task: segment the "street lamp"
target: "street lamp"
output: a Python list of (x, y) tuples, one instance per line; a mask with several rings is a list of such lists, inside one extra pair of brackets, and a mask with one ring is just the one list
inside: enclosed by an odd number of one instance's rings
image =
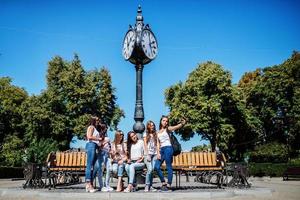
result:
[(141, 7), (139, 5), (136, 18), (136, 23), (134, 27), (129, 24), (129, 29), (124, 37), (122, 53), (125, 60), (129, 61), (135, 65), (136, 73), (136, 99), (134, 117), (135, 123), (133, 126), (133, 130), (137, 133), (142, 134), (145, 129), (145, 125), (143, 124), (144, 116), (143, 104), (142, 93), (142, 73), (144, 65), (148, 64), (157, 56), (158, 48), (157, 42), (156, 38), (151, 30), (149, 25), (144, 25)]

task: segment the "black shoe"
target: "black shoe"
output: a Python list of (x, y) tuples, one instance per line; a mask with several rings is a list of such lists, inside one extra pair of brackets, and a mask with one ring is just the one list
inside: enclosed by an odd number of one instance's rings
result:
[(162, 186), (160, 191), (162, 192), (166, 192), (171, 191), (167, 186), (168, 185), (164, 185)]

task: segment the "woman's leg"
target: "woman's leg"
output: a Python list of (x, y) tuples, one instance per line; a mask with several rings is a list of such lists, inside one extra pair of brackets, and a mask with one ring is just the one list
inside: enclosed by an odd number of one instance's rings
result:
[(106, 168), (105, 183), (104, 187), (105, 185), (105, 187), (109, 187), (110, 178), (111, 164), (108, 153), (106, 151), (104, 158), (104, 164)]
[(117, 163), (113, 163), (112, 166), (112, 172), (113, 174), (117, 174), (118, 172), (118, 164)]
[[(147, 169), (145, 184), (146, 184), (146, 187), (150, 186), (151, 182), (151, 176), (153, 169), (152, 165), (151, 160), (149, 162), (146, 156), (144, 160), (144, 161), (146, 165)], [(150, 156), (149, 154), (148, 156)], [(146, 188), (145, 189), (146, 191)]]
[(162, 163), (163, 163), (165, 158), (163, 157), (165, 157), (164, 154), (164, 146), (160, 151), (161, 159), (157, 159), (155, 162), (155, 164), (154, 168), (156, 171), (160, 179), (161, 183), (165, 183), (165, 181), (161, 168)]
[(90, 142), (89, 141), (86, 145), (87, 159), (87, 163), (85, 173), (85, 180), (87, 184), (91, 185), (92, 177), (92, 172), (91, 174), (93, 164), (95, 157), (95, 149), (96, 145), (94, 143)]
[(169, 147), (166, 147), (165, 152), (165, 158), (166, 164), (168, 175), (168, 183), (170, 187), (172, 183), (173, 173), (172, 165), (173, 159), (173, 148), (171, 146), (167, 146)]
[(129, 184), (133, 184), (134, 183), (135, 175), (135, 171), (141, 169), (142, 169), (146, 166), (145, 165), (144, 163), (134, 163), (130, 165), (129, 170)]
[(122, 178), (124, 170), (124, 164), (118, 165), (117, 163), (117, 170), (118, 180), (117, 187), (116, 191), (122, 191), (123, 189), (123, 182)]
[(150, 175), (150, 186), (152, 186), (153, 182), (153, 170), (155, 165), (156, 159), (157, 161), (157, 156), (156, 155), (152, 155), (151, 158), (151, 165), (152, 169)]
[(93, 177), (95, 178), (97, 173), (98, 177), (98, 180), (100, 190), (103, 186), (103, 182), (102, 178), (103, 174), (102, 166), (103, 160), (103, 153), (102, 151), (98, 151), (97, 156), (97, 160), (94, 166), (94, 168)]

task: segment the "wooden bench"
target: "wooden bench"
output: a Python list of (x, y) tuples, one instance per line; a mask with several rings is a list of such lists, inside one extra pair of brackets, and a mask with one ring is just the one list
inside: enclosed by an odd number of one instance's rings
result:
[[(173, 170), (176, 176), (176, 187), (180, 186), (180, 178), (182, 173), (184, 172), (186, 176), (188, 183), (188, 173), (191, 172), (196, 172), (197, 174), (195, 181), (200, 182), (210, 182), (212, 176), (221, 176), (223, 177), (223, 172), (226, 161), (224, 154), (217, 155), (217, 153), (215, 152), (182, 152), (182, 153), (178, 155), (173, 157), (173, 162), (172, 164)], [(217, 184), (219, 185), (222, 184), (219, 180)], [(165, 169), (165, 163), (161, 166)], [(217, 178), (219, 179), (221, 178), (219, 177)]]
[(283, 174), (283, 179), (284, 181), (289, 179), (289, 177), (293, 177), (298, 178), (300, 177), (300, 167), (288, 167)]
[[(213, 175), (221, 175), (223, 171), (226, 160), (223, 154), (221, 154), (221, 158), (217, 156), (216, 152), (185, 152), (173, 157), (173, 161), (172, 165), (176, 178), (176, 187), (180, 186), (180, 178), (182, 173), (185, 173), (188, 182), (188, 172), (197, 172), (196, 181), (203, 182), (207, 182), (206, 178)], [(48, 166), (48, 173), (51, 178), (53, 187), (57, 184), (64, 183), (75, 183), (79, 181), (79, 175), (84, 175), (86, 166), (86, 152), (67, 151), (63, 152), (55, 152), (49, 153), (47, 160)], [(166, 169), (165, 163), (162, 164), (162, 169)]]
[(48, 169), (48, 173), (49, 183), (50, 187), (54, 187), (59, 184), (73, 184), (81, 182), (80, 177), (80, 175), (84, 175), (85, 174), (86, 162), (86, 152), (72, 151), (66, 151), (64, 152), (53, 152), (49, 153), (46, 161)]

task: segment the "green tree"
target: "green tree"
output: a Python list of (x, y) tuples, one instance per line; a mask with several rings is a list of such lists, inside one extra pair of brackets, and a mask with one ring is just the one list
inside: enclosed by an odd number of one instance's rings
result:
[(195, 152), (210, 151), (211, 150), (211, 146), (209, 143), (208, 145), (204, 144), (202, 145), (200, 145), (192, 147), (191, 152)]
[(9, 152), (11, 148), (17, 148), (16, 144), (19, 144), (22, 140), (24, 136), (24, 128), (22, 125), (21, 106), (24, 101), (28, 98), (28, 95), (24, 89), (18, 87), (11, 84), (11, 79), (7, 77), (2, 77), (0, 80), (0, 154), (1, 154), (0, 158), (0, 162), (6, 165), (12, 165), (21, 163), (21, 157), (17, 156), (12, 152)]
[(45, 164), (45, 162), (49, 153), (57, 151), (59, 146), (57, 142), (52, 139), (48, 138), (39, 140), (36, 139), (32, 140), (29, 146), (26, 150), (24, 156), (24, 160), (27, 162), (34, 162), (40, 164)]
[[(261, 140), (261, 143), (268, 143), (274, 141), (282, 143), (289, 143), (294, 151), (300, 148), (299, 139), (300, 125), (299, 127), (300, 112), (300, 108), (299, 104), (300, 100), (300, 55), (298, 52), (294, 52), (292, 56), (282, 64), (255, 70), (254, 72), (247, 73), (244, 75), (238, 85), (239, 90), (243, 100), (246, 104), (247, 109), (260, 121), (261, 126), (258, 126), (260, 134), (258, 136), (257, 140)], [(280, 119), (277, 115), (279, 110), (283, 115)], [(251, 78), (247, 80), (250, 74)]]
[(5, 139), (1, 152), (0, 159), (1, 159), (3, 164), (7, 166), (21, 166), (23, 162), (23, 157), (25, 153), (24, 143), (23, 142), (20, 138), (15, 135), (8, 135)]
[(240, 117), (237, 102), (237, 100), (234, 95), (234, 89), (231, 83), (231, 76), (229, 72), (224, 70), (220, 65), (211, 62), (207, 62), (198, 66), (189, 76), (185, 83), (179, 83), (171, 87), (166, 90), (166, 103), (170, 108), (170, 113), (171, 123), (177, 121), (181, 118), (184, 117), (188, 119), (188, 124), (183, 129), (178, 132), (186, 140), (193, 136), (196, 133), (202, 136), (202, 139), (209, 140), (213, 151), (214, 151), (217, 145), (221, 150), (225, 151), (229, 148), (228, 143), (233, 137), (237, 127), (237, 123), (235, 121), (236, 116)]
[(75, 54), (74, 59), (70, 62), (64, 60), (58, 56), (55, 57), (49, 62), (47, 74), (47, 89), (42, 92), (41, 95), (31, 97), (24, 103), (23, 116), (24, 122), (26, 129), (26, 136), (28, 145), (32, 145), (31, 140), (41, 141), (45, 137), (57, 142), (58, 149), (64, 150), (69, 148), (69, 144), (75, 134), (80, 138), (84, 137), (87, 123), (91, 115), (98, 115), (111, 127), (116, 127), (121, 118), (125, 115), (116, 103), (116, 97), (114, 94), (115, 90), (112, 86), (111, 77), (108, 70), (103, 68), (86, 72), (80, 62), (78, 55)]

